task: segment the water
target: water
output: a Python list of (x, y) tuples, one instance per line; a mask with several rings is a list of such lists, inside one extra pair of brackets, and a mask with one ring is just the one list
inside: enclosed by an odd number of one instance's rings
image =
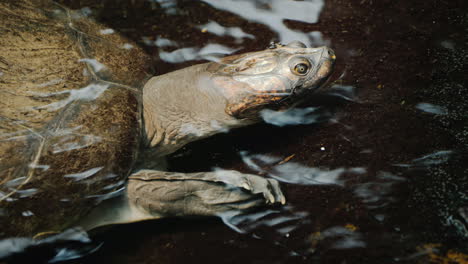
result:
[[(137, 43), (153, 56), (156, 73), (162, 74), (206, 60), (216, 60), (223, 55), (263, 49), (272, 41), (300, 40), (310, 45), (330, 45), (335, 51), (338, 59), (332, 85), (338, 96), (317, 98), (284, 116), (269, 112), (263, 113), (267, 123), (224, 133), (209, 139), (191, 144), (170, 157), (171, 170), (191, 172), (212, 170), (216, 168), (232, 169), (282, 180), (288, 202), (287, 206), (239, 216), (226, 216), (223, 220), (211, 219), (167, 219), (113, 227), (91, 236), (94, 242), (89, 251), (96, 251), (75, 263), (181, 263), (185, 262), (248, 263), (427, 263), (430, 259), (437, 263), (468, 263), (468, 167), (467, 163), (468, 131), (468, 99), (466, 86), (467, 32), (466, 2), (462, 1), (338, 1), (273, 1), (211, 1), (90, 1), (60, 1), (75, 9), (80, 9), (109, 27), (102, 34), (123, 34)], [(23, 257), (48, 255), (49, 248)]]

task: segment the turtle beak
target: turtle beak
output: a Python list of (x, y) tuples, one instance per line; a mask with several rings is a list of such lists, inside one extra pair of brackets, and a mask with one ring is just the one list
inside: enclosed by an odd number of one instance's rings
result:
[(333, 50), (327, 47), (322, 47), (322, 52), (321, 57), (319, 61), (319, 67), (318, 65), (316, 74), (319, 79), (322, 78), (326, 78), (330, 76), (333, 70), (336, 59), (336, 56)]

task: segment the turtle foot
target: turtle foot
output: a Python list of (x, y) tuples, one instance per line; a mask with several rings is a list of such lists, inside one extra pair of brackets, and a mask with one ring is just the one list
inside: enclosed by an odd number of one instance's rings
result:
[(285, 198), (276, 180), (263, 178), (257, 175), (245, 174), (236, 171), (220, 170), (212, 172), (192, 173), (179, 173), (150, 170), (141, 170), (130, 176), (127, 190), (130, 203), (135, 207), (156, 217), (171, 216), (198, 215), (208, 216), (219, 215), (224, 212), (235, 210), (245, 210), (269, 204), (279, 203), (285, 204)]
[(227, 170), (220, 170), (213, 173), (217, 174), (221, 181), (228, 185), (231, 185), (236, 187), (241, 188), (253, 194), (263, 194), (266, 203), (280, 203), (284, 205), (286, 201), (285, 197), (282, 192), (279, 184), (277, 180), (264, 178), (256, 175), (248, 174), (241, 173), (237, 171)]

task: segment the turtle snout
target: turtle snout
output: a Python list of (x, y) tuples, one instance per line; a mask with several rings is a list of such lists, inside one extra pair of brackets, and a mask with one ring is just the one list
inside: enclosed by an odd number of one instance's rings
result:
[(336, 60), (336, 56), (334, 51), (331, 49), (327, 47), (324, 47), (324, 52), (322, 53), (322, 57), (325, 58), (327, 58), (333, 60), (333, 61)]
[(333, 50), (327, 47), (323, 47), (323, 51), (321, 55), (320, 62), (317, 70), (315, 74), (317, 79), (324, 79), (328, 78), (331, 74), (333, 70), (336, 58), (336, 56)]
[(328, 61), (333, 64), (335, 62), (336, 58), (335, 52), (330, 48), (325, 46), (320, 47), (311, 49), (310, 55), (311, 53), (311, 57), (310, 57), (315, 63), (319, 65), (325, 61)]
[(327, 47), (323, 46), (323, 47), (316, 48), (314, 53), (310, 58), (314, 63), (315, 67), (315, 71), (312, 71), (305, 82), (304, 82), (303, 86), (308, 88), (314, 90), (321, 87), (328, 79), (331, 75), (333, 71), (336, 59), (335, 52), (331, 49)]

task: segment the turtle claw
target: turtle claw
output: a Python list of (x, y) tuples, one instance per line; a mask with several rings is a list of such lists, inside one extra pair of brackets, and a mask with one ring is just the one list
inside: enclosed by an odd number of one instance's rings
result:
[(231, 170), (218, 170), (214, 172), (217, 179), (214, 181), (219, 181), (229, 185), (235, 186), (253, 194), (263, 194), (264, 199), (266, 204), (272, 204), (277, 203), (286, 204), (286, 199), (282, 192), (278, 181), (274, 179), (270, 179), (251, 174), (246, 174)]
[(278, 181), (273, 179), (269, 179), (271, 186), (272, 186), (272, 190), (274, 190), (275, 196), (275, 201), (281, 203), (283, 206), (286, 202), (286, 199), (283, 193), (282, 192)]
[(242, 186), (242, 188), (246, 189), (246, 190), (250, 191), (251, 189), (250, 185), (246, 183), (245, 182)]
[[(278, 203), (285, 204), (286, 200), (281, 190), (279, 183), (274, 179), (267, 179), (256, 175), (248, 174), (243, 174), (236, 171), (221, 171), (229, 174), (237, 174), (233, 175), (239, 180), (236, 181), (240, 181), (243, 183), (239, 186), (234, 183), (236, 182), (231, 180), (224, 183), (235, 185), (244, 189), (254, 194), (263, 194), (264, 199), (266, 204), (271, 204)], [(227, 176), (226, 173), (223, 178)]]

